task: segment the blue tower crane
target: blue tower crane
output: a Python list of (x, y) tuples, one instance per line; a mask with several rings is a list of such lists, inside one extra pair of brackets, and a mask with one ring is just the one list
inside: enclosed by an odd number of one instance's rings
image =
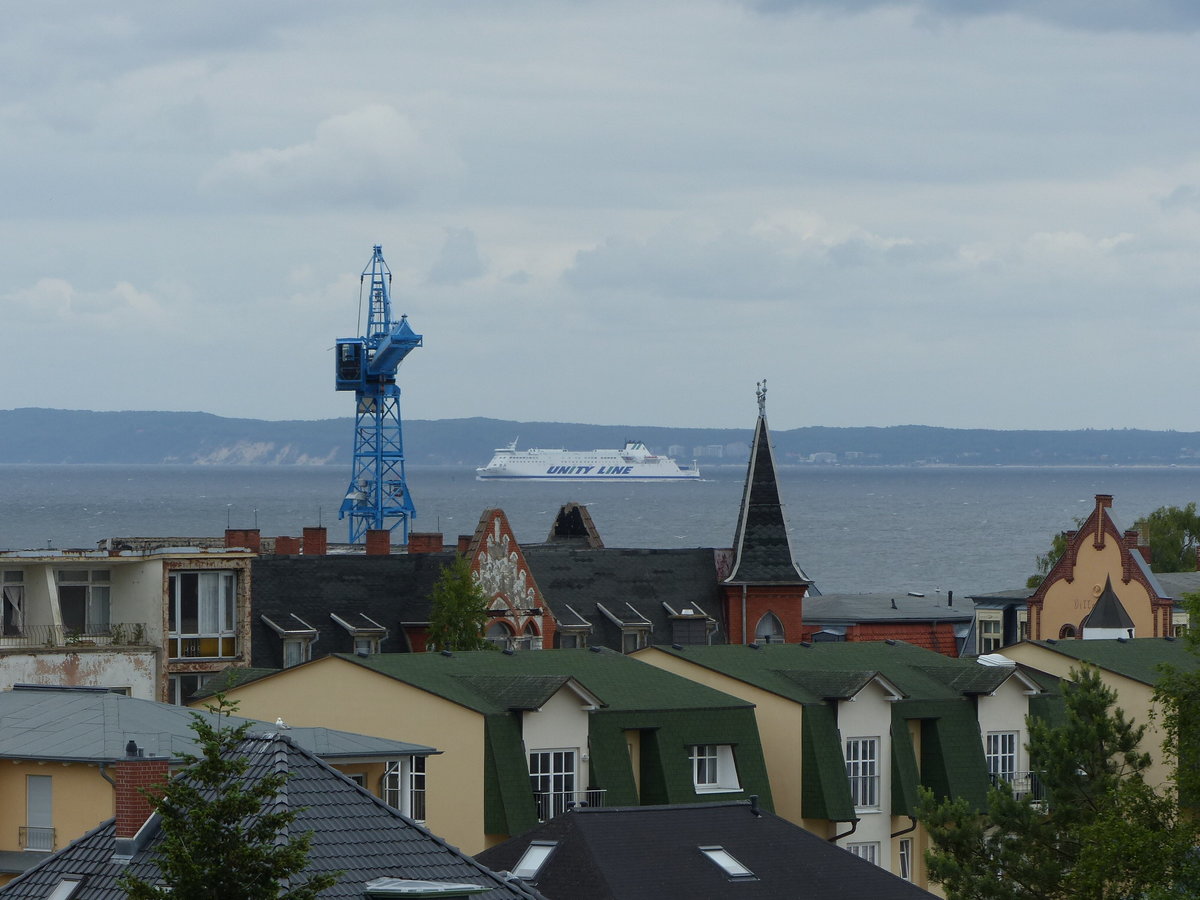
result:
[(360, 276), (360, 316), (363, 291), (370, 277), (368, 322), (364, 337), (341, 338), (336, 341), (336, 390), (356, 392), (356, 410), (352, 476), (347, 494), (340, 507), (339, 518), (349, 517), (349, 542), (362, 543), (368, 529), (401, 529), (403, 545), (408, 543), (409, 523), (416, 515), (405, 481), (403, 442), (399, 406), (400, 390), (396, 383), (396, 370), (404, 358), (415, 348), (422, 346), (422, 336), (414, 332), (403, 314), (395, 324), (391, 316), (390, 291), (391, 273), (384, 260), (380, 244), (374, 246), (372, 259)]

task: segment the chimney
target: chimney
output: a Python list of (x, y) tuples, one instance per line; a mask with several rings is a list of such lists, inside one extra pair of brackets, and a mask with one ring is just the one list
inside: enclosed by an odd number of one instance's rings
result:
[(443, 534), (439, 533), (428, 533), (412, 532), (409, 536), (408, 553), (413, 554), (442, 552), (443, 548)]
[[(165, 757), (144, 757), (140, 755), (142, 751), (131, 741), (132, 753), (115, 764), (115, 783), (116, 835), (117, 839), (134, 837), (154, 811), (153, 804), (142, 794), (141, 789), (146, 789), (158, 794), (169, 779), (169, 760)], [(127, 745), (127, 755), (131, 751)]]
[(387, 529), (368, 529), (365, 533), (365, 551), (367, 556), (378, 555), (389, 555), (390, 551), (390, 545), (391, 531)]
[(323, 527), (303, 527), (302, 554), (308, 556), (324, 556), (328, 553), (327, 530)]
[(1097, 494), (1095, 497), (1097, 507), (1102, 508), (1112, 508), (1113, 499), (1112, 495), (1102, 494)]
[(299, 555), (301, 551), (301, 543), (299, 538), (282, 536), (275, 538), (274, 551), (276, 555)]
[(225, 548), (236, 548), (245, 547), (255, 553), (259, 553), (261, 549), (261, 538), (259, 529), (225, 529)]
[(466, 535), (459, 535), (457, 541), (457, 552), (464, 554), (468, 553), (474, 537), (471, 533)]

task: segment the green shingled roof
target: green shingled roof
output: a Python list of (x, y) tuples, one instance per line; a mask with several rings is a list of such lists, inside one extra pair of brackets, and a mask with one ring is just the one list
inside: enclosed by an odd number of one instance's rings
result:
[(1091, 663), (1137, 681), (1150, 685), (1156, 684), (1162, 677), (1161, 666), (1165, 664), (1187, 671), (1200, 668), (1200, 657), (1191, 652), (1187, 642), (1170, 638), (1133, 638), (1135, 639), (1036, 641), (1032, 643), (1074, 659)]

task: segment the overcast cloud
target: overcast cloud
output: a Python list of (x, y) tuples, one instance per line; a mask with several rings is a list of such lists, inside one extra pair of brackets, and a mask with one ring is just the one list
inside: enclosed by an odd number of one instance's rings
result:
[(407, 418), (489, 417), (605, 423), (750, 427), (757, 379), (768, 378), (773, 426), (929, 424), (1005, 428), (1143, 427), (1200, 430), (1195, 391), (1200, 324), (1200, 9), (1194, 2), (1091, 0), (774, 0), (427, 2), (124, 3), (107, 10), (79, 0), (51, 0), (10, 10), (0, 40), (0, 303), (4, 325), (0, 407), (193, 410), (264, 419), (350, 417), (352, 398), (332, 390), (334, 340), (359, 334), (358, 275), (379, 242), (394, 274), (393, 304), (426, 339), (399, 373)]

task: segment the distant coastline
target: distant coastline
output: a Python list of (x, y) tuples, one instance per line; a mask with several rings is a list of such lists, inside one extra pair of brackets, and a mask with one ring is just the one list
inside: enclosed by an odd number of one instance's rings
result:
[[(351, 418), (307, 421), (273, 421), (225, 418), (205, 413), (153, 412), (100, 412), (29, 408), (0, 411), (0, 464), (143, 464), (295, 466), (349, 466), (353, 425)], [(807, 427), (771, 432), (778, 465), (808, 468), (917, 467), (1185, 467), (1200, 466), (1200, 432), (1154, 431), (1131, 429), (1059, 431), (960, 429), (908, 425), (885, 427)], [(485, 464), (495, 449), (520, 436), (521, 446), (584, 448), (620, 446), (629, 438), (644, 441), (652, 451), (704, 466), (743, 466), (748, 458), (752, 421), (743, 429), (676, 428), (622, 425), (610, 426), (471, 418), (439, 420), (407, 420), (403, 428), (408, 464), (475, 467)]]

